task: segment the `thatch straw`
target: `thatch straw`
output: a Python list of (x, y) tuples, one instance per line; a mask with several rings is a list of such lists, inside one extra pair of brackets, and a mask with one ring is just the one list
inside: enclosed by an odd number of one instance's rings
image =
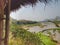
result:
[[(22, 6), (30, 5), (34, 5), (39, 1), (46, 4), (47, 3), (51, 2), (53, 0), (11, 0), (11, 11), (15, 10), (21, 7)], [(7, 5), (5, 9), (6, 11), (7, 7)], [(54, 0), (56, 1), (58, 0)]]

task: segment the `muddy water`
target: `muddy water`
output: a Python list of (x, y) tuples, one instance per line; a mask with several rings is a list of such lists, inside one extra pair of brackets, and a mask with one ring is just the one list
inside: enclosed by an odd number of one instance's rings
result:
[[(43, 25), (47, 25), (42, 28), (38, 26), (34, 26), (30, 28), (29, 29), (28, 31), (32, 32), (36, 32), (36, 33), (45, 29), (56, 28), (58, 28), (52, 23), (46, 23), (44, 24), (43, 22)], [(59, 34), (56, 30), (56, 36), (53, 38), (56, 40), (59, 42), (60, 42), (60, 32)], [(52, 32), (52, 34), (53, 34), (53, 33)]]

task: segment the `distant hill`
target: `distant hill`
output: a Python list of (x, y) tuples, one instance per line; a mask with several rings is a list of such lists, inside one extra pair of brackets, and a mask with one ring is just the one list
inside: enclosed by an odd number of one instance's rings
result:
[(33, 21), (27, 20), (16, 20), (12, 19), (12, 23), (21, 24), (19, 25), (24, 24), (32, 24), (39, 23), (37, 21)]
[(60, 17), (58, 16), (53, 19), (46, 19), (43, 21), (41, 22), (49, 22), (49, 20), (52, 21), (60, 21)]
[(55, 22), (60, 23), (60, 17), (57, 16), (56, 18), (52, 19), (47, 19), (43, 21), (38, 21), (37, 23), (37, 21), (25, 20), (20, 20), (10, 19), (13, 21), (11, 22), (19, 25), (20, 23), (20, 25), (23, 24), (33, 24), (40, 23), (51, 22)]

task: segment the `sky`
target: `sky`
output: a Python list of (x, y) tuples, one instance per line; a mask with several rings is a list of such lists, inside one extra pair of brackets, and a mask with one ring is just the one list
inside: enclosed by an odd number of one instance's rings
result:
[(60, 1), (56, 2), (58, 3), (52, 2), (54, 3), (50, 3), (45, 6), (45, 4), (41, 3), (37, 3), (36, 6), (33, 7), (28, 5), (28, 6), (23, 7), (22, 5), (22, 8), (19, 9), (13, 12), (12, 11), (10, 15), (11, 17), (12, 18), (18, 20), (27, 20), (38, 21), (42, 21), (46, 19), (53, 19), (57, 16), (60, 16)]

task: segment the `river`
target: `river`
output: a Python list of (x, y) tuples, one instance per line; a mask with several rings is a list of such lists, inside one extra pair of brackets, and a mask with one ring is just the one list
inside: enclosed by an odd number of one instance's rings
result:
[[(49, 22), (50, 23), (43, 23), (43, 25), (47, 25), (42, 28), (38, 26), (36, 26), (30, 27), (28, 31), (37, 33), (37, 32), (47, 29), (53, 28), (57, 28), (54, 24)], [(54, 40), (58, 40), (56, 41), (60, 42), (60, 32), (59, 34), (57, 30), (55, 33), (56, 33), (54, 39)], [(52, 33), (53, 35), (53, 32)], [(46, 34), (46, 33), (45, 32), (45, 34)]]

